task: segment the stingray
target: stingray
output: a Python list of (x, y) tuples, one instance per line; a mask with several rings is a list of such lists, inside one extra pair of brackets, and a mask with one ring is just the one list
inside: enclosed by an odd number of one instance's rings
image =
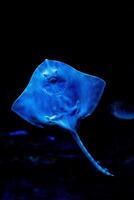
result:
[(97, 106), (102, 95), (106, 84), (104, 80), (98, 77), (81, 72), (69, 65), (59, 61), (46, 59), (34, 71), (30, 80), (27, 86), (22, 93), (14, 102), (11, 109), (22, 118), (33, 125), (42, 128), (46, 126), (50, 126), (54, 125), (59, 126), (69, 131), (72, 135), (74, 139), (79, 146), (82, 151), (88, 159), (94, 168), (106, 175), (113, 176), (108, 169), (103, 167), (94, 159), (85, 146), (81, 140), (77, 132), (78, 125), (81, 119), (91, 115)]

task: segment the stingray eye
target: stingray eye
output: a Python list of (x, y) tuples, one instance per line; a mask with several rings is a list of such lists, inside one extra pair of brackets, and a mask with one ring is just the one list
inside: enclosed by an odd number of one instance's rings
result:
[(47, 72), (43, 72), (42, 75), (43, 77), (47, 77), (48, 73)]
[(56, 68), (54, 68), (53, 71), (54, 74), (57, 74), (58, 73), (58, 69)]
[(53, 94), (54, 95), (59, 94), (63, 92), (66, 86), (66, 82), (63, 78), (62, 80), (60, 77), (51, 76), (53, 77), (48, 78), (46, 82), (44, 82), (44, 87), (45, 91), (49, 94)]

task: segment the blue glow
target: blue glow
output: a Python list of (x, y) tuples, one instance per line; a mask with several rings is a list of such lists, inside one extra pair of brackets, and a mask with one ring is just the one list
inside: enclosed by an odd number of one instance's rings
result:
[(123, 101), (118, 101), (113, 103), (111, 111), (113, 115), (117, 118), (127, 120), (133, 120), (134, 118), (134, 104), (133, 106), (128, 104), (129, 103), (127, 103)]
[(105, 81), (98, 77), (83, 73), (66, 64), (62, 62), (51, 60), (46, 60), (40, 64), (34, 72), (26, 88), (13, 104), (12, 106), (12, 110), (25, 120), (34, 125), (43, 128), (47, 125), (57, 125), (66, 129), (70, 131), (79, 146), (83, 152), (96, 169), (107, 175), (111, 175), (108, 170), (104, 169), (94, 160), (85, 147), (76, 132), (79, 120), (88, 116), (92, 114), (98, 104), (101, 97), (103, 93), (105, 85)]
[(15, 131), (7, 133), (10, 135), (8, 136), (17, 136), (20, 135), (18, 136), (23, 135), (27, 135), (29, 133), (27, 131), (23, 130), (17, 130)]
[(51, 135), (50, 135), (47, 137), (48, 141), (53, 142), (57, 139), (53, 136)]
[(6, 136), (11, 137), (9, 136), (13, 137), (20, 136), (24, 136), (29, 134), (29, 132), (25, 130), (15, 130), (10, 132), (6, 132), (0, 133), (1, 138), (2, 137), (6, 137), (4, 136), (8, 137)]

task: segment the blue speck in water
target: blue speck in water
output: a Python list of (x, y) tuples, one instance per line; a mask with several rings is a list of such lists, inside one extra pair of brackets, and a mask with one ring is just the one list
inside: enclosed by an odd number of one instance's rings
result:
[(53, 142), (56, 140), (55, 136), (50, 135), (47, 137), (48, 141)]
[(129, 104), (128, 102), (122, 101), (117, 101), (113, 103), (111, 107), (111, 112), (113, 116), (119, 119), (128, 120), (134, 120), (134, 105)]

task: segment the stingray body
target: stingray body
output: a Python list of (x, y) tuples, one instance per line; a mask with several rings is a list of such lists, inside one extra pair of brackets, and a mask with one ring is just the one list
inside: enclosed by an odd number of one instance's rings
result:
[(30, 123), (38, 127), (43, 128), (47, 125), (57, 125), (68, 130), (72, 135), (75, 140), (85, 155), (95, 168), (103, 173), (107, 175), (112, 175), (107, 169), (100, 166), (98, 162), (95, 161), (82, 142), (77, 133), (77, 125), (80, 119), (84, 118), (92, 114), (98, 104), (101, 97), (103, 93), (105, 86), (105, 81), (99, 77), (93, 76), (83, 73), (64, 63), (59, 61), (51, 60), (47, 59), (39, 65), (35, 70), (27, 86), (20, 96), (16, 99), (12, 106), (12, 110), (16, 113), (21, 117)]

